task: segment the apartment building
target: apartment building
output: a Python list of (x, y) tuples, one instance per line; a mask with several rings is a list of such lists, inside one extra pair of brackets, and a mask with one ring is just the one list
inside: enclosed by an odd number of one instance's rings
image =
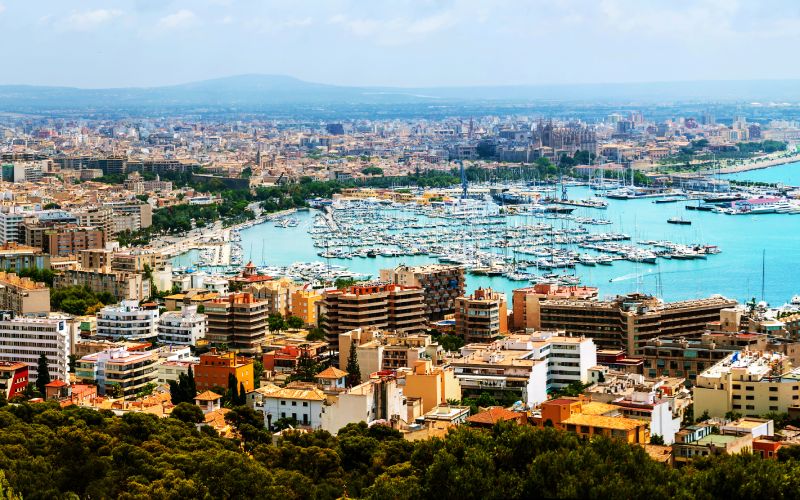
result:
[(339, 335), (339, 366), (344, 368), (347, 364), (351, 344), (355, 342), (362, 380), (369, 378), (372, 373), (383, 371), (395, 371), (402, 368), (412, 368), (419, 360), (430, 360), (436, 365), (443, 355), (441, 347), (433, 342), (428, 334), (409, 334), (401, 332), (397, 333), (373, 329), (357, 329)]
[(527, 329), (542, 329), (540, 309), (540, 302), (544, 300), (587, 300), (596, 298), (598, 294), (598, 289), (594, 287), (578, 286), (566, 286), (553, 283), (540, 283), (530, 287), (515, 289), (512, 293), (512, 329), (515, 331)]
[(596, 347), (590, 338), (564, 336), (562, 332), (541, 331), (528, 334), (514, 334), (490, 343), (476, 343), (465, 345), (458, 356), (447, 359), (455, 372), (464, 393), (475, 394), (486, 391), (500, 395), (509, 392), (520, 395), (523, 401), (532, 406), (546, 400), (548, 392), (567, 386), (575, 382), (587, 383), (589, 379), (589, 369), (597, 365)]
[(200, 362), (194, 368), (195, 383), (198, 391), (210, 390), (216, 387), (227, 389), (230, 374), (235, 377), (237, 385), (242, 384), (247, 392), (254, 390), (254, 378), (253, 361), (247, 358), (239, 356), (232, 352), (219, 353), (215, 348), (209, 352), (200, 356)]
[(419, 361), (409, 370), (400, 370), (404, 375), (403, 395), (410, 399), (419, 398), (421, 402), (421, 412), (426, 413), (440, 405), (446, 405), (450, 401), (455, 400), (460, 401), (462, 397), (461, 387), (453, 366), (449, 365), (441, 366), (432, 366), (430, 362)]
[(125, 348), (115, 348), (87, 355), (79, 359), (76, 363), (76, 378), (81, 381), (96, 384), (101, 395), (112, 393), (115, 386), (119, 386), (126, 397), (133, 396), (142, 390), (147, 384), (156, 383), (158, 376), (157, 362), (158, 356), (156, 351), (129, 351)]
[(89, 207), (81, 210), (77, 210), (70, 212), (76, 217), (78, 225), (85, 227), (92, 227), (100, 229), (109, 237), (115, 234), (114, 230), (115, 228), (113, 211), (109, 208), (97, 207)]
[(266, 337), (268, 312), (267, 302), (256, 300), (251, 293), (234, 293), (227, 297), (215, 299), (205, 304), (204, 311), (208, 320), (207, 340), (218, 347), (224, 345), (233, 350), (246, 353), (257, 353), (264, 342)]
[(302, 319), (305, 325), (310, 326), (317, 326), (319, 318), (317, 314), (318, 308), (317, 304), (322, 300), (322, 294), (314, 290), (304, 289), (300, 289), (291, 294), (291, 314)]
[(444, 316), (455, 312), (456, 299), (464, 295), (465, 289), (465, 275), (463, 267), (437, 264), (419, 266), (399, 266), (393, 269), (380, 269), (380, 277), (381, 281), (409, 287), (420, 287), (423, 291), (426, 316), (429, 322), (441, 320)]
[(44, 253), (41, 248), (28, 246), (13, 242), (9, 242), (4, 244), (0, 245), (0, 270), (18, 273), (24, 269), (50, 269), (50, 258), (49, 254)]
[(150, 281), (143, 278), (141, 274), (135, 274), (116, 272), (104, 272), (100, 271), (67, 269), (58, 274), (54, 278), (53, 288), (62, 288), (72, 286), (86, 286), (96, 293), (107, 292), (118, 300), (123, 300), (127, 299), (141, 301), (145, 300), (151, 296)]
[(17, 315), (36, 316), (46, 316), (50, 311), (50, 290), (45, 283), (37, 283), (28, 278), (21, 278), (14, 274), (0, 271), (0, 310), (11, 311)]
[(645, 342), (641, 356), (644, 361), (644, 374), (652, 378), (664, 376), (686, 378), (687, 387), (693, 385), (698, 375), (734, 352), (744, 350), (762, 351), (772, 347), (766, 335), (750, 333), (716, 333), (706, 332), (698, 339), (670, 338), (659, 337)]
[(506, 298), (504, 294), (495, 291), (490, 288), (478, 288), (472, 295), (456, 298), (455, 327), (455, 332), (467, 342), (491, 342), (508, 332), (508, 319)]
[(111, 259), (110, 266), (112, 270), (125, 273), (140, 273), (145, 271), (145, 268), (149, 268), (152, 272), (164, 270), (168, 260), (161, 252), (153, 251), (129, 251), (127, 252), (115, 252)]
[(205, 338), (208, 322), (206, 314), (197, 313), (197, 306), (191, 305), (187, 305), (180, 311), (169, 311), (160, 316), (158, 324), (158, 341), (161, 343), (179, 345), (188, 345), (195, 346), (198, 340)]
[(268, 314), (279, 314), (285, 317), (291, 314), (292, 306), (292, 296), (302, 287), (287, 277), (278, 279), (253, 283), (243, 287), (242, 292), (251, 294), (255, 300), (261, 301), (267, 303)]
[(157, 304), (141, 304), (134, 300), (124, 300), (118, 305), (111, 305), (103, 307), (97, 314), (97, 336), (115, 341), (121, 340), (142, 341), (155, 341), (158, 335), (159, 311)]
[(116, 233), (126, 230), (135, 231), (139, 229), (150, 227), (152, 224), (152, 206), (148, 203), (137, 201), (131, 202), (112, 202), (104, 203), (103, 206), (112, 210), (114, 216), (115, 232)]
[(632, 444), (649, 444), (650, 434), (647, 421), (629, 418), (616, 414), (610, 414), (616, 410), (610, 405), (594, 402), (588, 402), (581, 399), (560, 398), (543, 402), (533, 418), (533, 422), (540, 426), (551, 425), (555, 428), (575, 433), (588, 438), (595, 436), (605, 436)]
[(380, 329), (396, 332), (404, 332), (410, 334), (425, 332), (425, 314), (424, 297), (422, 289), (415, 287), (405, 287), (400, 285), (380, 284), (357, 285), (345, 290), (325, 291), (322, 302), (324, 316), (320, 322), (332, 350), (338, 350), (338, 335), (359, 328), (370, 329)]
[(736, 412), (749, 417), (758, 417), (771, 412), (786, 413), (790, 407), (800, 405), (800, 368), (792, 369), (790, 360), (784, 355), (779, 353), (749, 351), (733, 352), (697, 376), (693, 390), (695, 415), (702, 415), (705, 411), (712, 417), (722, 418), (729, 412)]
[(23, 225), (25, 218), (31, 214), (16, 210), (11, 206), (11, 211), (0, 213), (0, 244), (17, 243), (23, 243), (25, 235)]
[(639, 294), (632, 294), (607, 301), (558, 299), (541, 301), (539, 305), (542, 329), (564, 329), (568, 334), (592, 337), (601, 349), (625, 349), (629, 356), (641, 356), (645, 342), (659, 336), (684, 336), (688, 338), (697, 338), (704, 332), (708, 323), (719, 320), (721, 310), (735, 306), (735, 301), (721, 297), (665, 303), (653, 297)]
[(68, 366), (70, 350), (70, 337), (68, 324), (66, 319), (54, 317), (48, 318), (13, 317), (9, 314), (0, 316), (0, 361), (13, 362), (23, 362), (28, 366), (30, 382), (35, 382), (38, 376), (37, 365), (40, 355), (44, 354), (48, 361), (48, 369), (51, 379), (68, 380)]

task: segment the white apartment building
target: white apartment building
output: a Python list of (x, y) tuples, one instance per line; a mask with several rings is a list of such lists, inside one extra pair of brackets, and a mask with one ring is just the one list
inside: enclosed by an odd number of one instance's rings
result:
[(567, 337), (561, 332), (539, 332), (514, 334), (490, 343), (469, 344), (461, 348), (461, 355), (449, 359), (464, 393), (478, 393), (485, 391), (492, 393), (511, 392), (519, 393), (522, 401), (531, 407), (547, 400), (548, 391), (564, 387), (574, 382), (588, 383), (589, 379), (589, 369), (597, 364), (596, 347), (592, 339), (581, 337)]
[(207, 316), (197, 312), (197, 305), (186, 305), (179, 311), (172, 311), (164, 313), (159, 319), (158, 328), (158, 340), (162, 343), (180, 345), (190, 345), (194, 346), (198, 340), (205, 337), (207, 329)]
[(97, 313), (97, 336), (114, 340), (125, 340), (148, 341), (155, 340), (158, 335), (159, 311), (157, 307), (149, 308), (141, 308), (137, 300), (124, 300), (118, 305), (106, 306)]
[(23, 362), (29, 366), (29, 380), (34, 383), (38, 377), (38, 361), (41, 354), (45, 354), (48, 361), (48, 370), (52, 380), (68, 380), (68, 368), (70, 349), (69, 329), (66, 319), (56, 318), (5, 317), (0, 319), (0, 361)]
[(5, 244), (11, 242), (17, 243), (22, 242), (23, 238), (22, 224), (26, 215), (29, 217), (30, 213), (18, 212), (9, 212), (7, 213), (0, 213), (0, 244)]

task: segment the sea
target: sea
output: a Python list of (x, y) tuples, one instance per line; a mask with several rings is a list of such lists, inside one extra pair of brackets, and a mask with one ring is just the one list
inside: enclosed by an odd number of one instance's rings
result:
[[(686, 210), (685, 206), (696, 201), (656, 204), (652, 198), (631, 200), (608, 200), (608, 209), (577, 208), (572, 215), (609, 219), (613, 225), (588, 226), (590, 232), (620, 231), (630, 235), (633, 241), (650, 240), (667, 240), (683, 244), (703, 243), (718, 246), (722, 253), (695, 260), (659, 259), (656, 265), (618, 261), (611, 266), (586, 267), (579, 264), (568, 272), (580, 276), (582, 284), (598, 287), (603, 297), (635, 292), (651, 294), (668, 301), (708, 297), (717, 294), (744, 302), (752, 299), (763, 300), (774, 306), (781, 305), (800, 293), (800, 214), (731, 215)], [(300, 222), (297, 226), (282, 228), (268, 222), (245, 229), (241, 233), (245, 262), (251, 261), (260, 266), (283, 266), (298, 262), (324, 262), (307, 231), (312, 226), (316, 211), (295, 213)], [(436, 258), (424, 256), (382, 257), (372, 258), (330, 259), (330, 264), (343, 266), (353, 271), (377, 277), (380, 269), (393, 267), (400, 264), (413, 265), (436, 262)], [(728, 179), (778, 183), (800, 186), (800, 162), (726, 175)], [(490, 287), (511, 296), (512, 290), (526, 286), (526, 282), (512, 281), (505, 278), (467, 275), (466, 283), (468, 292), (480, 287)], [(589, 198), (599, 194), (586, 187), (573, 185), (568, 190), (569, 199)], [(191, 266), (198, 258), (195, 251), (174, 258), (174, 265)], [(509, 217), (508, 225), (542, 222), (531, 217)], [(676, 215), (692, 221), (691, 225), (668, 224), (666, 220)]]

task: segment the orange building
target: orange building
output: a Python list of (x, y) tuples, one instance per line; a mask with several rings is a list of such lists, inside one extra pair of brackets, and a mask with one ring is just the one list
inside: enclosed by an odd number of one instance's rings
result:
[(619, 416), (608, 416), (613, 405), (586, 401), (582, 399), (559, 398), (542, 403), (540, 408), (541, 416), (532, 417), (532, 423), (541, 426), (552, 424), (555, 428), (568, 431), (587, 437), (601, 435), (633, 444), (645, 444), (649, 442), (650, 435), (648, 422)]
[(314, 326), (318, 324), (317, 309), (317, 304), (322, 298), (321, 294), (313, 290), (300, 289), (295, 291), (291, 297), (291, 314), (302, 319), (306, 325)]
[(227, 388), (229, 375), (233, 374), (236, 378), (237, 386), (242, 383), (246, 392), (254, 390), (254, 365), (252, 360), (242, 357), (237, 357), (234, 352), (219, 353), (213, 348), (209, 353), (200, 355), (200, 362), (194, 369), (194, 375), (197, 391), (201, 392), (216, 387)]

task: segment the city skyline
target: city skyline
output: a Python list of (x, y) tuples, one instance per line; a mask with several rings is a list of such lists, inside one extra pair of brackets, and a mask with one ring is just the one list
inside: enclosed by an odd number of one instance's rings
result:
[[(800, 38), (800, 6), (777, 0), (757, 4), (711, 0), (662, 4), (616, 0), (597, 2), (515, 2), (486, 4), (470, 1), (387, 2), (376, 5), (347, 1), (301, 3), (210, 0), (201, 2), (133, 0), (113, 3), (89, 2), (77, 6), (43, 1), (33, 8), (29, 5), (6, 2), (0, 8), (0, 25), (9, 38), (21, 40), (25, 49), (6, 54), (6, 64), (21, 70), (5, 74), (0, 84), (54, 85), (87, 88), (156, 87), (244, 74), (288, 75), (307, 81), (346, 86), (435, 87), (657, 82), (707, 80), (776, 80), (800, 78), (800, 69), (785, 64)], [(759, 60), (759, 65), (741, 65), (745, 60)]]

